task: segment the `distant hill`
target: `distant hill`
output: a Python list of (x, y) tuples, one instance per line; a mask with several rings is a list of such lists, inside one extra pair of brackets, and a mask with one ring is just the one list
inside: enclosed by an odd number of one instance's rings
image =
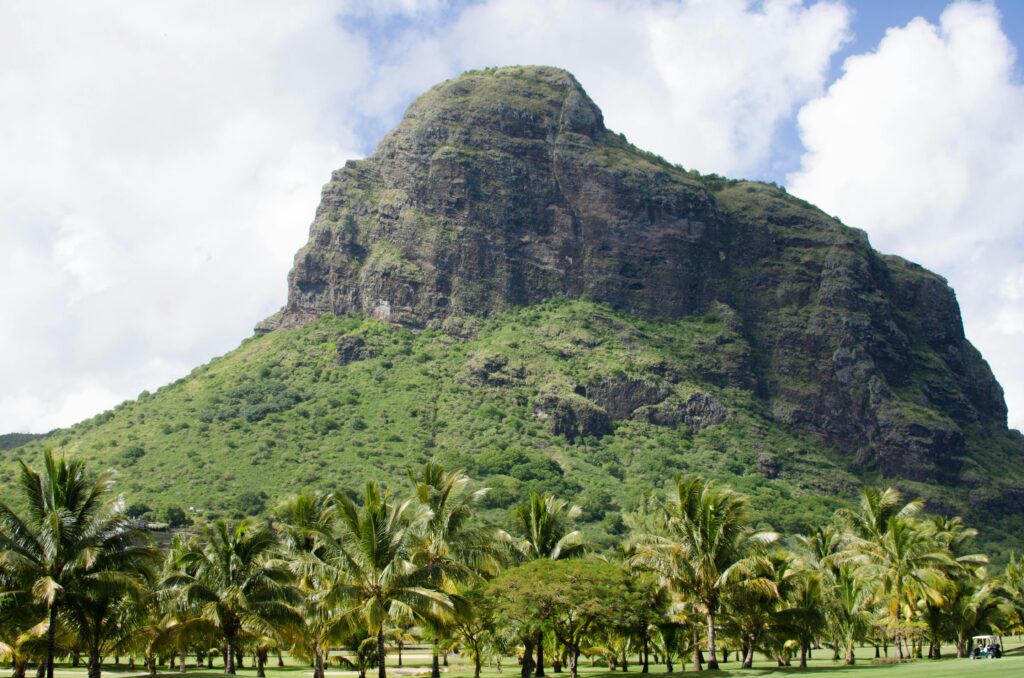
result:
[(45, 437), (46, 434), (8, 433), (10, 434), (0, 434), (0, 450), (9, 450), (34, 440)]
[[(405, 482), (405, 468), (435, 456), (489, 484), (488, 508), (498, 520), (529, 489), (549, 490), (581, 504), (590, 535), (610, 545), (625, 532), (623, 517), (643, 495), (687, 470), (718, 478), (751, 496), (759, 519), (791, 533), (823, 519), (853, 498), (862, 483), (898, 485), (939, 512), (960, 514), (981, 529), (981, 541), (996, 557), (1024, 544), (1024, 437), (1008, 429), (1002, 391), (984, 360), (965, 337), (954, 293), (942, 278), (903, 259), (876, 253), (865, 235), (772, 185), (706, 176), (673, 165), (604, 128), (602, 113), (568, 72), (540, 66), (469, 72), (420, 96), (368, 159), (346, 163), (325, 187), (307, 244), (297, 253), (284, 309), (259, 324), (256, 336), (182, 380), (51, 436), (54, 445), (122, 471), (122, 490), (157, 510), (178, 504), (196, 518), (262, 513), (280, 497), (306, 488), (351, 492), (372, 477), (396, 486)], [(36, 459), (42, 445), (35, 441), (8, 455)]]

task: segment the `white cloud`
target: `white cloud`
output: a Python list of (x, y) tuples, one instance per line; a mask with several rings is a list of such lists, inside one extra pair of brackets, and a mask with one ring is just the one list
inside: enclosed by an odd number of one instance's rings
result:
[(1000, 28), (998, 11), (989, 3), (957, 2), (945, 9), (937, 26), (919, 18), (900, 28), (891, 28), (874, 52), (848, 58), (841, 76), (822, 97), (807, 104), (799, 113), (800, 134), (807, 150), (799, 170), (788, 178), (789, 189), (855, 226), (867, 229), (876, 248), (908, 257), (946, 276), (958, 294), (968, 335), (989, 361), (1006, 390), (1011, 426), (1024, 427), (1024, 364), (1018, 357), (1024, 342), (1024, 241), (1024, 108), (1024, 89), (1015, 78), (1016, 51)]
[(283, 303), (285, 275), (314, 212), (321, 184), (357, 148), (350, 98), (365, 82), (370, 52), (362, 40), (346, 34), (334, 21), (335, 3), (166, 2), (37, 2), (26, 0), (0, 6), (0, 252), (0, 318), (0, 431), (41, 430), (68, 424), (187, 373), (194, 366), (237, 345), (256, 321)]

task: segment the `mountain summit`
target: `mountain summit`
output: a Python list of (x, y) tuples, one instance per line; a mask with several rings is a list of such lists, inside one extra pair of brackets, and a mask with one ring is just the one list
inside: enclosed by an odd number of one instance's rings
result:
[(417, 99), (368, 159), (348, 162), (325, 187), (308, 242), (296, 255), (286, 307), (259, 328), (296, 327), (325, 313), (360, 314), (412, 328), (437, 328), (459, 335), (467, 320), (556, 297), (591, 299), (634, 314), (672, 319), (711, 312), (723, 317), (751, 349), (731, 372), (708, 378), (725, 386), (752, 391), (766, 418), (818, 436), (851, 454), (858, 466), (912, 480), (955, 481), (970, 463), (970, 444), (981, 432), (1006, 431), (1006, 408), (1000, 388), (986, 363), (964, 336), (955, 295), (942, 278), (900, 258), (877, 254), (866, 237), (775, 186), (702, 177), (637, 148), (604, 127), (602, 114), (570, 72), (548, 67), (512, 67), (470, 72), (435, 87)]

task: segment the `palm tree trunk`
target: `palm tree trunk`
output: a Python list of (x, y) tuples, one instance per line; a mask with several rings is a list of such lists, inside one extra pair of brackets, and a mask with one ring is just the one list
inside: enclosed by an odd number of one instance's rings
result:
[(746, 654), (742, 663), (741, 668), (752, 668), (755, 647), (757, 639), (756, 635), (752, 635), (747, 638)]
[(855, 660), (854, 647), (852, 642), (847, 642), (845, 649), (845, 656), (844, 663), (851, 666), (855, 664)]
[(225, 663), (224, 672), (225, 674), (234, 675), (236, 674), (234, 641), (234, 632), (225, 634)]
[(257, 678), (266, 678), (265, 666), (268, 655), (267, 649), (262, 647), (256, 649)]
[(58, 604), (54, 603), (50, 605), (49, 616), (49, 622), (47, 634), (46, 678), (53, 678), (54, 672), (54, 660), (55, 638), (57, 611)]
[(397, 665), (400, 669), (403, 665), (402, 653), (403, 651), (404, 643), (400, 638), (397, 642)]
[(187, 672), (187, 658), (186, 649), (183, 644), (179, 649), (180, 660), (179, 673), (183, 674)]
[(709, 601), (707, 607), (707, 613), (706, 617), (707, 623), (708, 645), (708, 656), (709, 654), (708, 666), (709, 670), (716, 670), (719, 668), (716, 651), (715, 612), (716, 601)]
[[(432, 659), (431, 678), (440, 678), (439, 655), (438, 640), (435, 636), (433, 640), (432, 655)], [(529, 673), (524, 673), (522, 678), (529, 678)]]
[(643, 658), (642, 673), (649, 673), (649, 632), (646, 627), (643, 632)]
[(101, 662), (98, 647), (90, 647), (87, 674), (89, 678), (101, 678)]
[(20, 656), (14, 659), (12, 678), (25, 678), (28, 665), (28, 662), (26, 658)]
[(314, 678), (324, 678), (325, 664), (323, 650), (318, 645), (315, 651), (314, 666)]
[(282, 669), (285, 665), (283, 658), (283, 653), (279, 648), (276, 652), (277, 660), (277, 666)]
[(385, 655), (384, 633), (383, 625), (378, 629), (377, 638), (377, 648), (378, 670), (378, 678), (386, 678)]

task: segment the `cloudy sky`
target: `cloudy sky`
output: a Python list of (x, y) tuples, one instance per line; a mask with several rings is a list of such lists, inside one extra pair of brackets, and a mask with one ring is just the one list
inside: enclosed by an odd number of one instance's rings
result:
[(910, 258), (946, 276), (958, 293), (969, 338), (982, 350), (1006, 390), (1011, 426), (1024, 427), (1024, 235), (1024, 91), (1015, 46), (1024, 41), (1024, 3), (918, 0), (488, 0), (449, 2), (425, 0), (309, 1), (5, 0), (0, 15), (0, 431), (44, 431), (74, 422), (189, 373), (190, 369), (237, 346), (259, 320), (283, 305), (292, 255), (305, 240), (323, 182), (347, 159), (366, 156), (417, 93), (466, 69), (509, 64), (551, 64), (571, 69), (605, 113), (606, 123), (639, 144), (691, 169), (778, 182), (869, 234), (876, 248)]

